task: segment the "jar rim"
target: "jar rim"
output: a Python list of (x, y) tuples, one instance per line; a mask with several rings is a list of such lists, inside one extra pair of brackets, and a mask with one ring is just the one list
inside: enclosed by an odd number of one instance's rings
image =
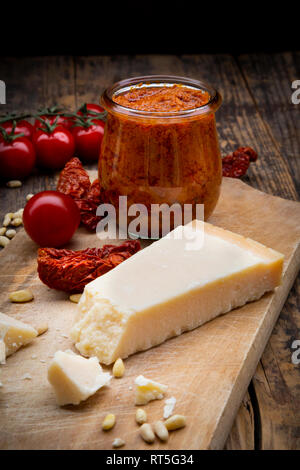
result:
[[(144, 76), (138, 76), (122, 80), (115, 83), (104, 91), (101, 97), (100, 102), (106, 110), (126, 115), (128, 116), (156, 118), (169, 118), (190, 117), (217, 111), (217, 110), (221, 104), (222, 98), (218, 91), (213, 87), (202, 81), (185, 77), (169, 75), (148, 75)], [(171, 86), (178, 84), (194, 89), (199, 89), (209, 93), (209, 101), (198, 107), (179, 111), (164, 112), (162, 111), (147, 111), (126, 107), (114, 101), (113, 97), (117, 92), (121, 93), (133, 87), (142, 84), (146, 86), (156, 85), (156, 86), (168, 84)]]

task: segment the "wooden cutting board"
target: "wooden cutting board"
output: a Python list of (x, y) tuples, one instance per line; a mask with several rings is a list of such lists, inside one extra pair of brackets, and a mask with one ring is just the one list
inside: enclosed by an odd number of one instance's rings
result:
[[(283, 284), (273, 293), (266, 294), (263, 298), (218, 318), (195, 330), (184, 334), (148, 351), (136, 354), (125, 361), (126, 373), (122, 379), (112, 379), (110, 387), (104, 388), (79, 406), (67, 406), (60, 408), (56, 405), (54, 393), (47, 380), (47, 368), (55, 351), (72, 347), (71, 341), (67, 338), (77, 305), (69, 302), (67, 294), (49, 289), (40, 282), (36, 270), (36, 247), (22, 230), (2, 252), (0, 258), (1, 289), (0, 302), (0, 311), (37, 326), (47, 320), (49, 331), (7, 359), (7, 363), (1, 367), (1, 379), (4, 385), (0, 390), (0, 449), (110, 449), (114, 437), (122, 437), (126, 442), (124, 449), (222, 449), (246, 390), (278, 316), (299, 269), (300, 261), (300, 204), (264, 194), (237, 180), (224, 178), (220, 200), (209, 222), (249, 237), (283, 253), (285, 257)], [(171, 433), (168, 443), (155, 442), (151, 447), (141, 440), (135, 420), (134, 392), (132, 388), (135, 377), (140, 374), (169, 386), (167, 397), (175, 396), (177, 400), (175, 412), (186, 415), (188, 427)], [(34, 302), (25, 304), (12, 304), (7, 300), (9, 291), (30, 286), (35, 296)], [(69, 246), (74, 249), (101, 245), (95, 235), (80, 229)], [(146, 406), (150, 422), (162, 417), (164, 401), (153, 401)], [(117, 415), (117, 424), (112, 431), (105, 433), (101, 430), (102, 419), (109, 411)], [(31, 380), (21, 379), (27, 372), (32, 376)]]

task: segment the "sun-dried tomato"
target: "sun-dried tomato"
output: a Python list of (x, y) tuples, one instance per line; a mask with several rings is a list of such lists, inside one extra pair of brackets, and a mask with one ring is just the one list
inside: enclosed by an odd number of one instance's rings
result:
[(222, 159), (222, 168), (223, 176), (225, 176), (234, 178), (238, 178), (245, 175), (249, 167), (250, 161), (248, 155), (240, 153), (234, 156), (233, 154), (227, 156)]
[(75, 200), (76, 203), (80, 210), (81, 222), (87, 229), (91, 231), (95, 231), (98, 223), (101, 219), (101, 217), (97, 216), (96, 215), (96, 211), (99, 204), (95, 203), (91, 200), (86, 199), (83, 199), (79, 200)]
[(240, 147), (235, 151), (231, 154), (228, 155), (222, 158), (222, 172), (223, 176), (235, 178), (239, 178), (247, 173), (250, 163), (257, 160), (257, 154), (252, 148), (248, 147)]
[(57, 186), (57, 190), (74, 198), (78, 199), (86, 197), (90, 189), (91, 184), (90, 179), (88, 173), (84, 169), (79, 159), (75, 157), (70, 160), (65, 166), (61, 172)]
[(38, 249), (38, 273), (42, 282), (51, 288), (64, 291), (70, 293), (82, 292), (86, 284), (109, 271), (122, 262), (140, 250), (140, 243), (136, 240), (125, 241), (122, 245), (105, 245), (101, 248), (90, 248), (83, 250), (76, 251), (64, 249), (42, 248)]
[(88, 193), (86, 198), (79, 200), (75, 200), (80, 210), (81, 216), (81, 222), (87, 229), (91, 231), (95, 231), (98, 223), (101, 220), (101, 216), (96, 216), (96, 212), (97, 208), (101, 203), (103, 199), (103, 194), (100, 187), (100, 183), (97, 178), (91, 185)]
[(84, 169), (79, 159), (78, 158), (74, 158), (69, 161), (61, 172), (57, 187), (57, 190), (71, 196), (75, 201), (80, 211), (81, 217), (81, 222), (89, 231), (95, 231), (97, 225), (101, 218), (102, 217), (96, 216), (97, 207), (102, 203), (102, 193), (99, 180), (97, 179), (91, 184), (88, 174)]
[(250, 147), (240, 147), (232, 154), (234, 155), (237, 153), (235, 152), (242, 153), (243, 153), (249, 156), (250, 162), (254, 162), (257, 160), (258, 156), (257, 152), (253, 149)]
[(99, 179), (96, 179), (90, 186), (89, 190), (87, 194), (87, 199), (92, 200), (95, 202), (99, 202), (100, 204), (102, 197), (102, 191), (100, 185)]

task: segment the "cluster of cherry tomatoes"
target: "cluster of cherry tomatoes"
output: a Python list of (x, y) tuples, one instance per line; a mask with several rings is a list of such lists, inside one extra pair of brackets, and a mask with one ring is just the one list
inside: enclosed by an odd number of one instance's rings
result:
[(51, 170), (57, 170), (63, 168), (67, 161), (75, 155), (85, 162), (93, 162), (98, 160), (102, 140), (104, 132), (105, 114), (103, 108), (96, 104), (84, 104), (76, 113), (66, 113), (58, 112), (55, 107), (46, 110), (37, 114), (33, 125), (27, 119), (19, 119), (9, 118), (0, 120), (0, 176), (7, 179), (22, 179), (30, 175), (35, 166)]

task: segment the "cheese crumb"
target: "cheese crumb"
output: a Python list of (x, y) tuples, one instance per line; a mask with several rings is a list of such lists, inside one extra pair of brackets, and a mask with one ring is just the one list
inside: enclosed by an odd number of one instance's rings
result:
[(113, 448), (117, 448), (121, 447), (125, 445), (125, 441), (124, 440), (120, 438), (117, 438), (113, 441), (112, 446)]
[(171, 397), (165, 400), (165, 404), (163, 414), (163, 418), (167, 419), (168, 418), (173, 414), (174, 408), (176, 403), (176, 399), (175, 397)]
[(111, 374), (103, 372), (98, 360), (96, 357), (87, 359), (74, 353), (72, 350), (65, 351), (57, 351), (48, 369), (48, 379), (55, 391), (58, 404), (61, 406), (68, 404), (78, 405), (82, 401), (93, 395), (96, 391), (109, 383), (111, 379)]
[(37, 331), (31, 326), (2, 313), (0, 313), (0, 339), (4, 341), (5, 345), (5, 353), (6, 357), (12, 354), (20, 348), (20, 347), (29, 343), (37, 336)]
[(29, 373), (25, 373), (21, 378), (21, 380), (31, 380), (32, 378), (32, 377)]
[(6, 348), (5, 343), (3, 339), (0, 339), (0, 364), (5, 364), (6, 362)]
[(135, 392), (135, 405), (144, 405), (153, 400), (162, 399), (167, 390), (168, 387), (164, 385), (146, 378), (140, 374), (135, 380), (136, 389)]

